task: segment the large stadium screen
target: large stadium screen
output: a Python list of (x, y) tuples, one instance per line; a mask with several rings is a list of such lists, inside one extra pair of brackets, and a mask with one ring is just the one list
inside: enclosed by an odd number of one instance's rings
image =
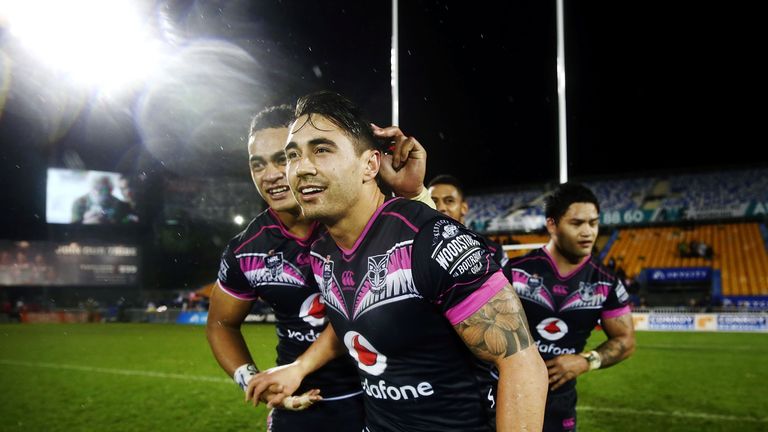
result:
[(71, 243), (65, 244), (42, 241), (0, 241), (0, 286), (117, 286), (134, 285), (138, 283), (140, 262), (139, 248), (134, 246), (111, 244), (107, 245)]
[(84, 224), (91, 225), (136, 223), (140, 220), (136, 208), (136, 183), (133, 177), (118, 173), (101, 171), (49, 168), (47, 174), (46, 213), (46, 222), (57, 224)]

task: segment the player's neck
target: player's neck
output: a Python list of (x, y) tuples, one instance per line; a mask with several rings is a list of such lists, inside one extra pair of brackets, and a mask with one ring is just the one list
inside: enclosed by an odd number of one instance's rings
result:
[(547, 251), (552, 258), (557, 268), (558, 272), (562, 275), (567, 275), (582, 264), (589, 257), (579, 257), (566, 253), (556, 246), (554, 239), (550, 239), (550, 240), (545, 247)]
[(327, 225), (328, 231), (331, 236), (337, 245), (344, 249), (352, 249), (370, 220), (385, 200), (384, 194), (376, 187), (374, 190), (364, 191), (360, 199), (356, 201), (354, 205), (346, 211), (344, 216), (332, 224)]
[(303, 217), (300, 210), (296, 211), (277, 211), (272, 209), (273, 214), (279, 219), (288, 232), (299, 238), (305, 238), (311, 230), (312, 222)]

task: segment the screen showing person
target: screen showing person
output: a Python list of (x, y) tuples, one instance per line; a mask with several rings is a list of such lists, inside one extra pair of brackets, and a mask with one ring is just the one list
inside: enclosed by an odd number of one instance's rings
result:
[(123, 174), (111, 172), (49, 168), (47, 180), (46, 219), (48, 223), (70, 224), (110, 224), (137, 223), (139, 219), (136, 209), (136, 191), (131, 178)]

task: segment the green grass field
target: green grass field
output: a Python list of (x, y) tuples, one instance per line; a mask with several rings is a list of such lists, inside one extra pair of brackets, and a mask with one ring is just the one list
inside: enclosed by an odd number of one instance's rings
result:
[[(244, 405), (242, 392), (221, 371), (210, 353), (202, 326), (132, 324), (0, 325), (0, 431), (264, 431), (265, 409)], [(579, 431), (768, 431), (768, 334), (706, 333), (646, 333), (638, 333), (638, 348), (634, 357), (616, 367), (587, 374), (579, 382)], [(261, 367), (273, 365), (275, 338), (273, 327), (268, 325), (245, 326), (246, 337)], [(596, 334), (589, 346), (599, 344), (601, 337)]]

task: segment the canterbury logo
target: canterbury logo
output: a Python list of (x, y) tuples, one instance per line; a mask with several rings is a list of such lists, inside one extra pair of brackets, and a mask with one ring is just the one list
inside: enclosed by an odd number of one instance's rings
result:
[(342, 274), (342, 284), (345, 286), (354, 286), (355, 282), (354, 281), (354, 273), (351, 271), (344, 271)]

